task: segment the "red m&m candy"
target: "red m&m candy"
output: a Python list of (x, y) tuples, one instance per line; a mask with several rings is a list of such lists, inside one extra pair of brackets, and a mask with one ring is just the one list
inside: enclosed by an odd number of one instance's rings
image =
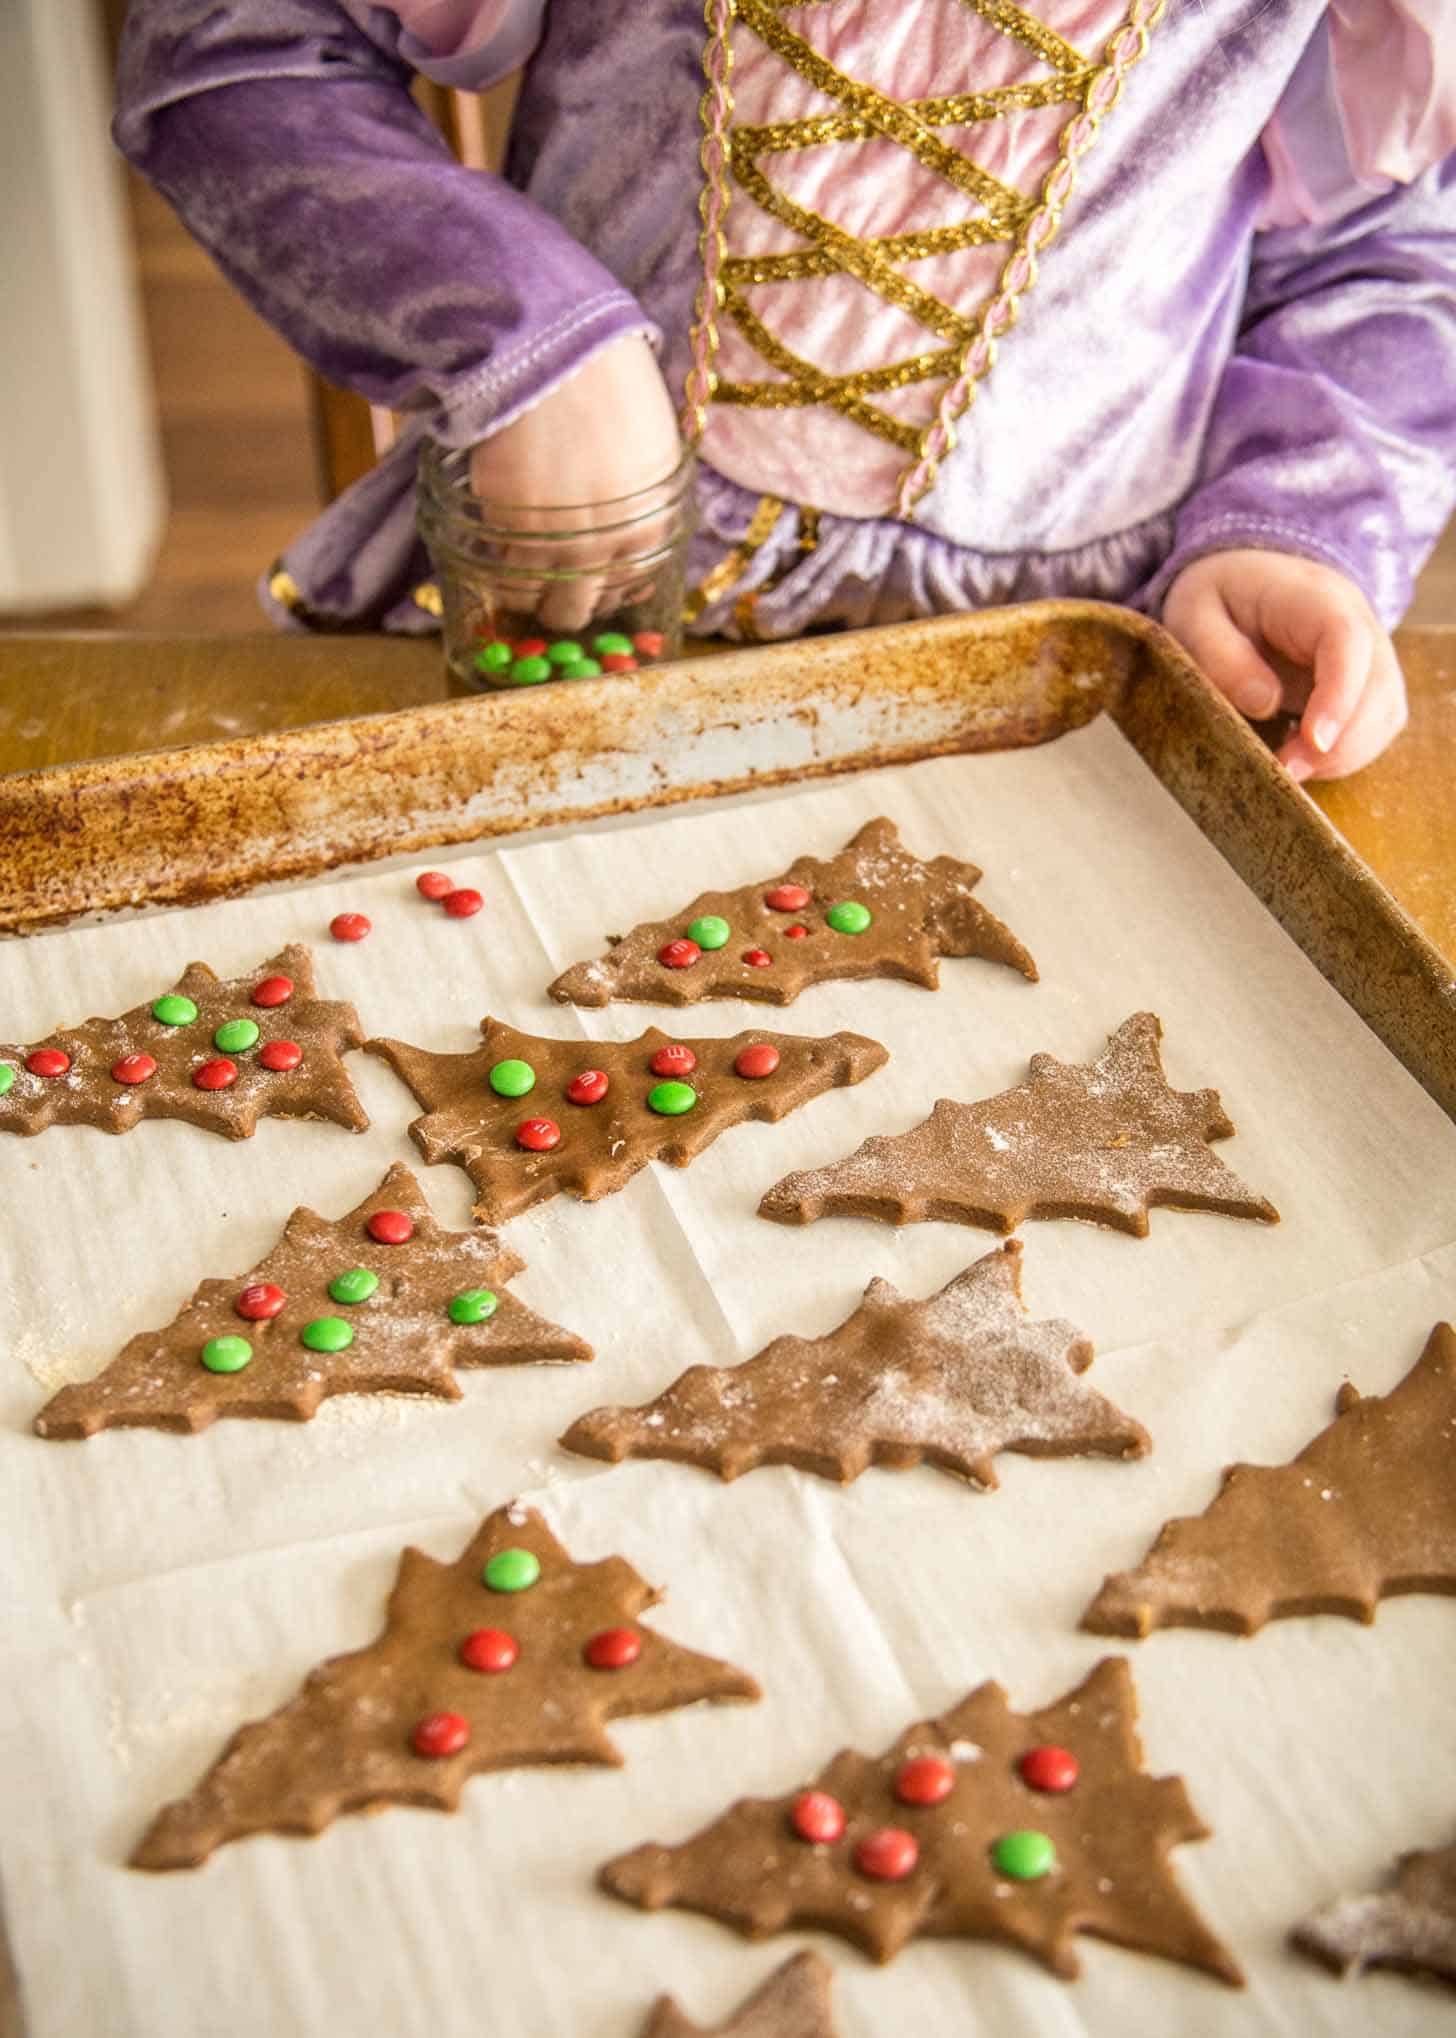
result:
[(589, 1640), (583, 1650), (584, 1659), (591, 1667), (599, 1669), (616, 1669), (628, 1667), (638, 1659), (641, 1653), (641, 1637), (633, 1628), (618, 1627), (602, 1631)]
[(575, 1076), (566, 1087), (565, 1094), (568, 1100), (574, 1104), (584, 1106), (597, 1104), (606, 1096), (609, 1088), (609, 1078), (605, 1072), (597, 1069), (586, 1069)]
[(665, 639), (661, 632), (645, 630), (634, 634), (631, 640), (634, 648), (640, 655), (650, 658), (660, 655), (664, 647)]
[(52, 1048), (42, 1048), (32, 1051), (26, 1058), (25, 1065), (28, 1071), (37, 1076), (54, 1079), (66, 1074), (71, 1066), (71, 1059), (64, 1051)]
[(618, 673), (638, 670), (638, 661), (633, 655), (625, 653), (603, 653), (600, 660), (604, 672)]
[(536, 637), (531, 637), (515, 642), (512, 646), (513, 656), (518, 660), (531, 657), (541, 657), (547, 655), (548, 647), (546, 640)]
[(492, 1674), (504, 1672), (512, 1667), (518, 1659), (519, 1649), (514, 1637), (500, 1629), (487, 1628), (473, 1631), (460, 1645), (458, 1653), (462, 1664), (476, 1672)]
[(365, 1227), (370, 1237), (377, 1242), (394, 1245), (408, 1241), (414, 1233), (414, 1222), (406, 1213), (396, 1210), (381, 1210), (374, 1213), (367, 1219)]
[(289, 977), (279, 974), (264, 979), (255, 986), (251, 994), (251, 1003), (260, 1008), (273, 1008), (284, 1004), (293, 996), (295, 985)]
[(914, 1869), (918, 1860), (918, 1847), (913, 1835), (902, 1829), (888, 1827), (871, 1831), (855, 1846), (853, 1858), (855, 1868), (864, 1876), (877, 1881), (897, 1881), (906, 1878)]
[(146, 1082), (156, 1073), (157, 1063), (153, 1057), (144, 1053), (136, 1053), (122, 1057), (112, 1066), (111, 1073), (113, 1079), (120, 1083), (133, 1086)]
[(482, 909), (484, 902), (482, 894), (473, 888), (455, 888), (443, 895), (440, 902), (445, 913), (450, 917), (463, 918), (472, 917)]
[(202, 1064), (194, 1070), (192, 1078), (194, 1086), (205, 1091), (218, 1091), (231, 1086), (236, 1082), (238, 1073), (237, 1065), (228, 1057), (219, 1057)]
[(790, 1810), (790, 1822), (795, 1833), (802, 1839), (812, 1844), (833, 1844), (842, 1836), (846, 1825), (846, 1815), (840, 1802), (829, 1793), (816, 1790), (801, 1792), (794, 1800)]
[(1020, 1775), (1029, 1787), (1043, 1792), (1060, 1794), (1072, 1789), (1078, 1780), (1080, 1768), (1077, 1758), (1068, 1750), (1059, 1746), (1047, 1744), (1033, 1747), (1022, 1756), (1018, 1765)]
[(421, 896), (430, 901), (440, 901), (455, 888), (454, 881), (444, 873), (437, 871), (428, 871), (419, 875), (415, 881), (416, 889)]
[(428, 1714), (418, 1722), (412, 1734), (412, 1744), (415, 1752), (423, 1757), (439, 1759), (451, 1757), (465, 1748), (470, 1738), (469, 1722), (462, 1716), (448, 1711)]
[(273, 1283), (256, 1283), (247, 1286), (238, 1296), (234, 1305), (236, 1314), (248, 1321), (265, 1321), (277, 1317), (286, 1305), (286, 1293)]
[(764, 894), (764, 904), (774, 911), (800, 911), (810, 903), (811, 893), (799, 884), (785, 883), (772, 888)]
[(372, 923), (364, 914), (352, 912), (337, 914), (331, 921), (329, 931), (336, 941), (351, 943), (362, 941), (372, 930)]
[(524, 1150), (532, 1152), (548, 1152), (559, 1146), (562, 1136), (560, 1128), (554, 1121), (543, 1118), (534, 1118), (521, 1122), (515, 1133), (516, 1144)]
[(772, 957), (765, 951), (760, 948), (752, 948), (743, 952), (741, 959), (746, 965), (757, 968), (766, 968), (772, 966)]
[(785, 938), (795, 940), (806, 938), (808, 931), (807, 927), (801, 924), (797, 924), (785, 929)]
[(299, 1044), (290, 1040), (278, 1039), (266, 1043), (259, 1052), (258, 1060), (262, 1066), (273, 1072), (285, 1072), (293, 1070), (300, 1066), (303, 1060), (303, 1053)]
[(673, 969), (684, 969), (692, 966), (699, 960), (702, 952), (697, 942), (685, 937), (680, 937), (669, 941), (658, 951), (658, 961), (665, 967)]
[(940, 1757), (925, 1756), (910, 1759), (901, 1766), (895, 1777), (894, 1788), (896, 1797), (905, 1804), (921, 1806), (938, 1805), (946, 1799), (954, 1788), (955, 1772), (952, 1763)]
[(684, 1078), (697, 1067), (697, 1057), (694, 1050), (684, 1044), (674, 1043), (663, 1046), (655, 1051), (650, 1059), (649, 1066), (652, 1073), (660, 1077), (671, 1078)]
[(756, 1043), (742, 1049), (734, 1061), (735, 1072), (741, 1077), (748, 1079), (761, 1079), (772, 1075), (780, 1066), (780, 1054), (778, 1049), (770, 1043)]

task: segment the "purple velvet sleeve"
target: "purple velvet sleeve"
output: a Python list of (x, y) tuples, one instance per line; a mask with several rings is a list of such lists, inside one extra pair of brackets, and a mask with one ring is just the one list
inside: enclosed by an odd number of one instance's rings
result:
[(409, 95), (409, 67), (399, 54), (399, 22), (381, 9), (361, 9), (370, 31), (325, 0), (132, 0), (123, 44), (115, 135), (124, 152), (163, 193), (245, 296), (322, 375), (394, 410), (429, 410), (431, 429), (450, 444), (465, 445), (498, 429), (544, 396), (601, 346), (629, 334), (657, 335), (637, 301), (554, 218), (499, 178), (460, 167)]
[(1156, 607), (1181, 568), (1211, 551), (1255, 547), (1301, 554), (1338, 568), (1364, 590), (1384, 622), (1394, 624), (1408, 605), (1414, 578), (1456, 504), (1456, 159), (1454, 155), (1416, 181), (1351, 210), (1333, 223), (1273, 229), (1256, 237), (1239, 344), (1223, 375), (1202, 455), (1199, 480), (1179, 511), (1173, 551), (1146, 597)]

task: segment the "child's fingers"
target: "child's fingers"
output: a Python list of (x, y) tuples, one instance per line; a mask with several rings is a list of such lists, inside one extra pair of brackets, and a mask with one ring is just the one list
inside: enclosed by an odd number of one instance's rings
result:
[(1265, 720), (1277, 711), (1283, 698), (1280, 680), (1229, 613), (1218, 590), (1206, 585), (1192, 598), (1166, 608), (1165, 620), (1212, 682), (1240, 712), (1254, 720)]
[(1328, 609), (1323, 616), (1314, 649), (1314, 684), (1301, 718), (1300, 732), (1314, 756), (1328, 756), (1335, 750), (1357, 712), (1370, 684), (1380, 632), (1372, 617), (1361, 610)]
[(1405, 725), (1407, 710), (1404, 682), (1392, 644), (1382, 635), (1377, 636), (1367, 681), (1356, 706), (1329, 750), (1314, 749), (1303, 727), (1281, 749), (1279, 757), (1294, 779), (1337, 779), (1365, 767), (1389, 745)]

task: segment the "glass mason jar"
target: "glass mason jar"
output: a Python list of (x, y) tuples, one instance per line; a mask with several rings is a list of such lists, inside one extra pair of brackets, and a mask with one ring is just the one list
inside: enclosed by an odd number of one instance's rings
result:
[(426, 440), (419, 461), (418, 521), (438, 583), (446, 658), (455, 677), (474, 689), (501, 689), (631, 670), (675, 656), (681, 651), (684, 557), (694, 522), (693, 455), (686, 449), (675, 470), (660, 483), (630, 495), (594, 504), (523, 508), (480, 499), (470, 487), (470, 449), (451, 450)]

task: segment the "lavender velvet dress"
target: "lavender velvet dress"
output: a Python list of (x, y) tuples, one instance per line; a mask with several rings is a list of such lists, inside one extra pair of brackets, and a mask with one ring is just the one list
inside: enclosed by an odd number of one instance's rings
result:
[[(1039, 17), (983, 0), (742, 0), (730, 30), (736, 86), (724, 184), (732, 287), (714, 364), (733, 390), (777, 384), (777, 393), (708, 406), (690, 576), (714, 590), (695, 627), (772, 637), (1062, 594), (1157, 606), (1178, 569), (1207, 551), (1253, 545), (1319, 559), (1349, 575), (1392, 623), (1456, 500), (1456, 100), (1411, 16), (1449, 11), (1449, 0), (1345, 0), (1377, 42), (1363, 52), (1399, 103), (1373, 122), (1323, 0), (1169, 0), (1077, 171), (1060, 225), (911, 516), (903, 484), (965, 361), (969, 340), (1079, 106), (1076, 90), (1126, 16), (1107, 0), (1042, 0)], [(646, 333), (676, 390), (692, 369), (706, 48), (702, 0), (416, 0), (395, 10), (338, 0), (132, 0), (122, 58), (116, 138), (251, 301), (323, 375), (407, 416), (400, 442), (289, 549), (269, 603), (279, 622), (421, 630), (435, 626), (414, 595), (429, 570), (414, 530), (414, 466), (422, 433), (462, 447), (501, 428), (619, 336)], [(476, 90), (525, 67), (504, 177), (461, 169), (408, 96), (412, 71)], [(895, 144), (905, 105), (917, 108), (910, 149)], [(914, 357), (923, 371), (896, 384), (884, 366)], [(975, 238), (1000, 206), (1008, 233)]]

